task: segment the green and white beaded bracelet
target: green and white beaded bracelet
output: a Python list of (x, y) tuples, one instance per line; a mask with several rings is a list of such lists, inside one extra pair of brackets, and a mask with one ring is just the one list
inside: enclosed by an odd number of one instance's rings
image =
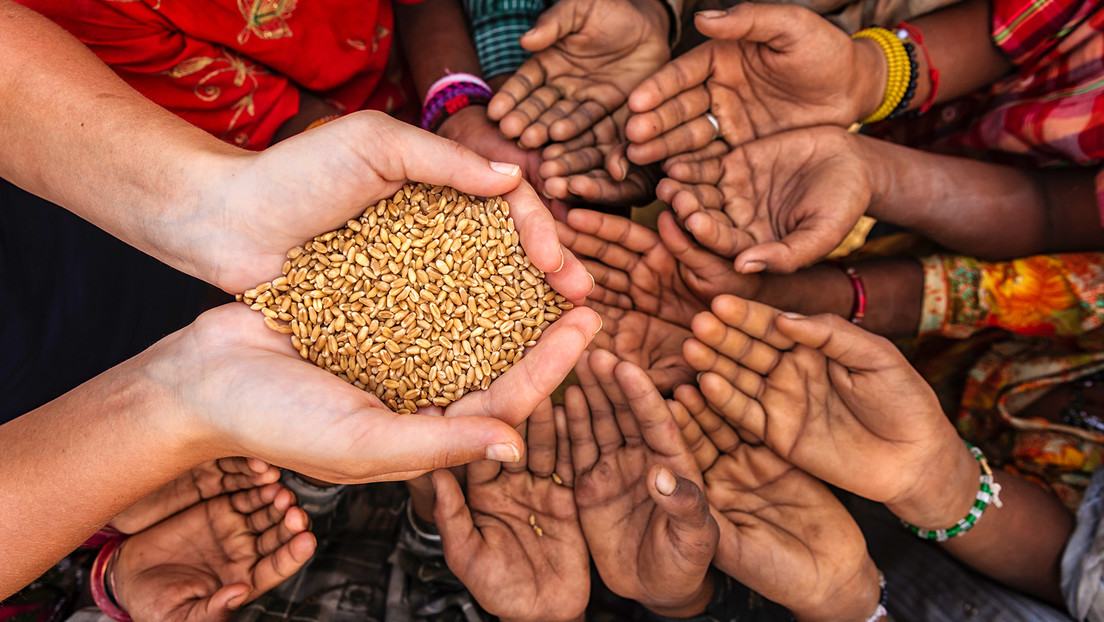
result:
[(960, 520), (953, 526), (946, 529), (930, 530), (918, 527), (902, 521), (903, 525), (917, 536), (924, 539), (939, 542), (944, 542), (952, 538), (960, 536), (971, 530), (991, 503), (1000, 508), (1002, 504), (999, 497), (1000, 485), (995, 483), (992, 471), (982, 451), (970, 443), (966, 442), (969, 451), (979, 463), (981, 471), (979, 478), (979, 488), (973, 505), (966, 516)]

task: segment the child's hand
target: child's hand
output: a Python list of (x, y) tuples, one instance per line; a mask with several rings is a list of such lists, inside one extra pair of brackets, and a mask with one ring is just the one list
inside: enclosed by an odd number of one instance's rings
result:
[[(930, 492), (932, 468), (969, 457), (930, 387), (888, 340), (871, 334), (837, 316), (785, 316), (771, 307), (725, 295), (714, 300), (712, 313), (703, 313), (694, 319), (694, 337), (683, 346), (687, 361), (703, 373), (698, 383), (709, 406), (738, 430), (743, 438), (764, 443), (784, 459), (827, 482), (873, 500), (892, 504), (906, 502), (913, 496)], [(958, 514), (972, 502), (952, 498), (947, 515)]]
[(117, 551), (114, 566), (115, 595), (120, 604), (136, 620), (178, 621), (230, 619), (239, 608), (276, 586), (299, 570), (313, 554), (316, 544), (314, 536), (308, 532), (309, 519), (303, 510), (295, 506), (295, 496), (276, 482), (203, 501), (127, 539)]
[(553, 143), (542, 150), (539, 173), (543, 181), (542, 194), (553, 199), (608, 205), (645, 205), (655, 200), (655, 190), (660, 174), (657, 166), (642, 167), (630, 162), (625, 155), (628, 144), (623, 135), (624, 124), (628, 116), (628, 109), (623, 107), (616, 112), (601, 119), (581, 135), (562, 143)]
[[(527, 443), (528, 452), (519, 463), (504, 465), (490, 460), (470, 464), (467, 470), (467, 505), (455, 477), (445, 468), (432, 475), (437, 493), (434, 516), (441, 535), (447, 564), (485, 610), (503, 619), (546, 620), (572, 620), (583, 613), (589, 599), (590, 587), (589, 559), (571, 489), (573, 473), (566, 425), (562, 412), (553, 413), (550, 400), (545, 400), (519, 430)], [(555, 473), (562, 485), (552, 479)]]
[(782, 132), (741, 145), (722, 156), (696, 161), (682, 160), (664, 165), (668, 178), (660, 182), (657, 192), (659, 198), (672, 205), (682, 223), (699, 243), (724, 257), (735, 257), (738, 272), (756, 272), (766, 269), (776, 272), (792, 272), (827, 255), (844, 239), (870, 205), (874, 185), (858, 138), (838, 127), (819, 127)]
[(717, 516), (721, 535), (714, 563), (726, 573), (763, 596), (788, 608), (798, 620), (866, 620), (875, 610), (880, 597), (878, 570), (867, 552), (864, 537), (849, 513), (824, 484), (779, 457), (768, 446), (743, 443), (734, 429), (708, 407), (698, 391), (687, 384), (677, 390), (677, 398), (691, 415), (682, 424), (683, 433), (697, 440), (699, 464), (713, 458), (703, 465), (706, 495)]
[(685, 329), (644, 313), (606, 306), (597, 302), (588, 302), (589, 307), (598, 313), (602, 321), (602, 329), (594, 338), (593, 347), (611, 352), (617, 357), (643, 368), (652, 382), (660, 392), (669, 395), (676, 386), (694, 381), (695, 372), (686, 362), (682, 354), (683, 343), (691, 337), (691, 333)]
[(582, 388), (571, 387), (564, 396), (575, 472), (575, 494), (583, 529), (596, 567), (606, 585), (616, 594), (639, 601), (657, 613), (671, 617), (688, 617), (702, 612), (712, 594), (713, 582), (706, 577), (717, 545), (718, 529), (700, 488), (702, 481), (698, 468), (661, 396), (640, 368), (601, 350), (584, 356), (576, 370)]
[[(595, 289), (588, 298), (627, 310), (640, 311), (688, 329), (694, 314), (707, 309), (708, 301), (701, 301), (682, 279), (676, 258), (661, 242), (658, 233), (625, 217), (586, 210), (577, 209), (570, 212), (566, 223), (559, 224), (560, 238), (582, 261), (595, 280)], [(732, 272), (731, 263), (721, 259), (727, 269)]]
[[(632, 143), (627, 154), (634, 162), (645, 164), (702, 148), (719, 137), (732, 147), (788, 129), (825, 125), (848, 126), (874, 111), (881, 101), (885, 84), (874, 84), (881, 75), (871, 68), (884, 63), (884, 55), (874, 42), (853, 42), (846, 33), (815, 13), (801, 7), (742, 2), (729, 10), (700, 12), (695, 19), (695, 27), (711, 40), (674, 59), (635, 89), (629, 97), (629, 108), (636, 114), (629, 121), (625, 131)], [(706, 112), (714, 114), (719, 129), (706, 118)]]

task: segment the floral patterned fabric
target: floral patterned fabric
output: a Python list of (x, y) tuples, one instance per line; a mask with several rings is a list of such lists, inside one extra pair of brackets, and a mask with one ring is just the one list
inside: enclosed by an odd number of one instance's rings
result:
[[(951, 347), (918, 366), (937, 389), (953, 381), (950, 376), (930, 371), (964, 368), (953, 359), (974, 361), (967, 371), (955, 422), (963, 436), (981, 447), (994, 463), (1053, 490), (1071, 509), (1076, 509), (1095, 469), (1104, 461), (1104, 435), (1047, 418), (1025, 414), (1039, 398), (1062, 385), (1104, 369), (1104, 269), (1104, 253), (1081, 253), (1030, 257), (1007, 262), (984, 262), (968, 257), (937, 255), (924, 258), (925, 300), (920, 334), (957, 338), (972, 337), (973, 347)], [(1016, 335), (980, 332), (999, 327)]]

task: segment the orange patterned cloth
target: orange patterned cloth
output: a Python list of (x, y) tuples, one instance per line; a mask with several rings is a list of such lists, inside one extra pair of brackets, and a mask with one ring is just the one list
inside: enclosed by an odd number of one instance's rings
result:
[(229, 142), (254, 150), (269, 146), (277, 129), (299, 111), (300, 89), (312, 91), (344, 113), (370, 108), (392, 113), (403, 108), (412, 92), (394, 52), (392, 0), (192, 0), (184, 3), (157, 0), (17, 0), (54, 20), (91, 48), (106, 63), (139, 92), (193, 124)]
[[(959, 338), (974, 337), (987, 349), (969, 368), (955, 421), (962, 436), (981, 447), (993, 462), (1053, 490), (1071, 509), (1076, 509), (1095, 469), (1104, 461), (1104, 434), (1024, 414), (1036, 400), (1058, 387), (1104, 368), (1104, 253), (1082, 253), (1038, 256), (1004, 262), (984, 262), (968, 257), (938, 255), (924, 258), (925, 292), (921, 334)], [(949, 359), (976, 352), (974, 348), (951, 348), (942, 359), (925, 361), (920, 368), (937, 389), (951, 379), (937, 377), (928, 370), (962, 369), (963, 365)], [(995, 327), (1014, 333), (1002, 336), (978, 332)]]

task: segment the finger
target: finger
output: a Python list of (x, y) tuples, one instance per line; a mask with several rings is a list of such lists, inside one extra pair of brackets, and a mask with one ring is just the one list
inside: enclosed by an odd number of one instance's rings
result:
[(260, 557), (272, 554), (281, 546), (288, 542), (298, 534), (308, 530), (310, 523), (309, 518), (305, 511), (296, 506), (288, 509), (282, 520), (267, 529), (257, 538), (255, 546), (256, 551)]
[(700, 390), (710, 408), (722, 417), (731, 425), (748, 433), (759, 443), (765, 438), (767, 418), (761, 404), (746, 394), (737, 389), (725, 379), (715, 373), (704, 373), (699, 381)]
[(526, 443), (525, 450), (519, 461), (508, 463), (500, 463), (495, 475), (496, 477), (498, 470), (511, 474), (520, 474), (526, 472), (528, 469), (529, 448), (528, 443), (528, 417), (519, 423), (515, 428), (522, 439), (526, 439)]
[[(599, 299), (598, 287), (606, 290), (612, 295), (619, 296), (614, 300), (626, 299), (631, 306), (631, 299), (626, 295), (631, 287), (631, 281), (629, 275), (619, 269), (611, 267), (605, 263), (591, 260), (583, 260), (583, 265), (595, 280), (595, 289), (588, 298), (588, 303), (597, 300), (605, 304), (616, 304), (608, 300)], [(630, 306), (622, 308), (633, 308)]]
[(663, 395), (669, 395), (677, 386), (694, 381), (694, 369), (681, 361), (661, 365), (654, 365), (646, 371), (648, 377), (657, 390)]
[(279, 483), (273, 483), (265, 486), (248, 489), (231, 494), (228, 499), (232, 508), (237, 512), (246, 515), (251, 514), (272, 503), (279, 492), (286, 489)]
[(688, 217), (697, 212), (708, 209), (719, 210), (723, 204), (723, 196), (717, 188), (700, 184), (688, 184), (668, 178), (662, 178), (657, 185), (656, 190), (657, 198), (671, 206), (681, 223)]
[(230, 620), (233, 612), (249, 601), (250, 587), (247, 583), (237, 582), (220, 588), (208, 598), (198, 602), (190, 607), (191, 611), (204, 611), (198, 619), (209, 620)]
[(519, 39), (519, 43), (526, 51), (537, 52), (546, 49), (572, 33), (579, 32), (584, 26), (586, 19), (586, 13), (576, 10), (577, 4), (569, 2), (555, 3), (541, 13), (531, 29), (522, 35)]
[(627, 156), (627, 150), (629, 143), (623, 141), (612, 148), (606, 155), (604, 165), (605, 169), (614, 180), (619, 181), (626, 181), (632, 169), (632, 165)]
[(717, 460), (719, 452), (698, 423), (693, 414), (705, 408), (704, 400), (697, 389), (689, 385), (682, 385), (675, 390), (675, 401), (668, 401), (669, 408), (682, 434), (683, 438), (694, 457), (699, 469), (706, 472)]
[(593, 280), (586, 271), (581, 262), (574, 254), (561, 245), (560, 252), (564, 259), (562, 266), (559, 270), (552, 272), (546, 271), (545, 280), (551, 287), (561, 294), (570, 302), (574, 304), (581, 304), (589, 294), (593, 285)]
[(663, 102), (657, 107), (651, 110), (631, 116), (625, 128), (625, 135), (632, 143), (644, 143), (670, 131), (691, 120), (705, 115), (710, 110), (710, 95), (703, 84), (682, 92)]
[[(502, 85), (489, 102), (487, 110), (488, 118), (495, 121), (500, 121), (515, 108), (518, 103), (524, 100), (536, 89), (544, 84), (546, 75), (539, 59), (530, 57)], [(517, 128), (516, 133), (506, 134), (500, 123), (500, 129), (507, 138), (516, 138), (525, 127)], [(511, 130), (515, 129), (512, 125)]]
[(615, 370), (616, 382), (620, 390), (624, 392), (636, 425), (645, 443), (655, 452), (667, 456), (683, 455), (688, 451), (666, 402), (648, 376), (640, 367), (628, 362), (620, 362)]
[(716, 129), (706, 117), (702, 116), (690, 120), (652, 139), (642, 142), (632, 142), (627, 151), (628, 158), (632, 161), (641, 165), (653, 163), (678, 154), (700, 150), (708, 145), (717, 138)]
[(910, 366), (897, 348), (887, 339), (873, 334), (838, 316), (832, 315), (821, 315), (808, 317), (787, 313), (779, 316), (776, 321), (776, 327), (780, 336), (817, 350), (826, 357), (851, 370), (873, 370), (891, 368), (910, 370)]
[(600, 454), (594, 435), (591, 423), (591, 414), (584, 394), (579, 386), (571, 386), (566, 389), (564, 396), (565, 401), (564, 410), (570, 442), (573, 474), (585, 473), (591, 470), (598, 461)]
[(576, 229), (572, 223), (580, 220), (574, 215), (578, 212), (585, 212), (589, 210), (572, 210), (568, 215), (568, 224), (560, 224), (559, 230), (564, 240), (564, 244), (574, 253), (581, 256), (594, 258), (606, 265), (621, 270), (629, 270), (641, 260), (640, 254), (626, 247), (627, 241), (637, 247), (641, 246), (640, 238), (651, 238), (653, 245), (658, 239), (654, 232), (650, 235), (637, 231), (628, 218), (612, 217), (594, 234)]
[(696, 162), (705, 160), (722, 158), (730, 153), (731, 149), (728, 144), (720, 140), (715, 140), (702, 149), (695, 151), (676, 155), (663, 161), (663, 168), (665, 171), (671, 166), (682, 163)]
[(727, 454), (734, 453), (741, 443), (739, 435), (730, 425), (708, 406), (704, 397), (697, 388), (686, 386), (676, 397), (686, 408), (700, 432), (705, 435), (708, 444), (716, 452)]
[(545, 399), (537, 408), (530, 417), (527, 423), (527, 444), (528, 470), (536, 476), (550, 477), (556, 466), (556, 432), (551, 399)]
[(289, 508), (285, 499), (284, 503), (278, 505), (274, 503), (266, 506), (250, 514), (246, 518), (246, 523), (252, 532), (258, 534), (262, 534), (282, 521)]
[(507, 465), (513, 467), (512, 472), (518, 472), (516, 465), (521, 462), (520, 460), (516, 463), (505, 463), (492, 460), (482, 460), (467, 464), (466, 481), (467, 485), (476, 485), (489, 483), (496, 479), (502, 471), (506, 470)]
[(845, 239), (847, 231), (839, 231), (838, 224), (824, 220), (815, 221), (811, 219), (801, 222), (800, 227), (776, 242), (767, 242), (755, 245), (739, 253), (735, 259), (735, 268), (742, 273), (758, 272), (765, 270), (782, 273), (791, 273), (825, 257)]
[(797, 45), (800, 40), (800, 33), (809, 31), (800, 29), (811, 20), (822, 21), (817, 15), (799, 6), (779, 5), (739, 4), (721, 13), (708, 12), (696, 14), (695, 25), (703, 35), (713, 39), (742, 40), (759, 43), (763, 43), (776, 50), (780, 50)]
[(662, 465), (654, 465), (648, 475), (648, 492), (658, 507), (667, 514), (671, 540), (683, 558), (695, 565), (701, 566), (703, 576), (713, 559), (719, 538), (719, 529), (710, 512), (709, 505), (701, 488), (692, 481), (677, 475)]
[(525, 148), (534, 149), (541, 147), (549, 141), (549, 129), (554, 123), (567, 117), (579, 107), (579, 102), (570, 98), (564, 97), (554, 102), (548, 109), (542, 112), (539, 117), (524, 130), (519, 139), (519, 143)]
[[(519, 138), (548, 110), (554, 106), (562, 97), (561, 92), (550, 86), (539, 86), (518, 102), (513, 109), (499, 122), (500, 130), (506, 138)], [(525, 145), (529, 148), (539, 147), (542, 143), (535, 145)]]
[[(634, 439), (641, 439), (641, 431), (628, 400), (620, 385), (616, 376), (615, 371), (621, 361), (618, 357), (608, 350), (595, 350), (590, 357), (590, 365), (595, 376), (612, 404), (615, 421), (620, 433), (618, 441), (630, 442)], [(600, 446), (606, 447), (600, 442)], [(648, 382), (645, 375), (645, 382)]]
[(451, 568), (463, 568), (466, 564), (456, 564), (457, 560), (469, 560), (475, 556), (482, 541), (482, 537), (475, 527), (470, 510), (465, 501), (463, 493), (454, 475), (446, 470), (433, 472), (433, 481), (436, 494), (434, 508), (434, 519), (441, 537), (442, 544), (447, 562)]
[(778, 350), (746, 333), (741, 328), (734, 328), (722, 321), (713, 313), (703, 312), (695, 316), (691, 323), (694, 336), (702, 343), (738, 365), (762, 375), (768, 375), (780, 361), (782, 355)]
[[(683, 345), (683, 357), (692, 368), (700, 372), (711, 371), (725, 378), (732, 379), (746, 370), (725, 356), (721, 355), (714, 349), (695, 339), (688, 339)], [(757, 391), (751, 390), (748, 394), (757, 395)]]
[(718, 158), (693, 161), (682, 161), (673, 163), (667, 162), (663, 168), (669, 178), (682, 182), (693, 184), (711, 184), (715, 186), (720, 182), (723, 170), (721, 160)]
[(492, 416), (442, 416), (415, 414), (397, 416), (374, 429), (371, 433), (381, 439), (403, 439), (402, 444), (391, 441), (376, 443), (364, 448), (364, 452), (355, 458), (375, 466), (376, 475), (366, 481), (395, 481), (413, 478), (432, 470), (463, 465), (472, 462), (487, 459), (503, 462), (517, 462), (524, 451), (524, 443), (512, 426)]
[(648, 203), (652, 198), (639, 178), (631, 175), (624, 181), (619, 182), (612, 179), (607, 171), (601, 170), (595, 170), (581, 175), (572, 175), (567, 178), (567, 189), (571, 195), (592, 203), (603, 205), (634, 205)]
[(590, 280), (576, 281), (570, 279), (579, 277), (568, 269), (572, 261), (577, 262), (569, 253), (564, 253), (557, 237), (556, 221), (528, 184), (523, 184), (517, 189), (504, 196), (509, 206), (509, 214), (513, 221), (521, 243), (527, 256), (534, 266), (546, 273), (546, 282), (569, 300), (573, 301), (584, 297)]
[(238, 473), (227, 472), (223, 467), (224, 474), (221, 481), (223, 492), (232, 492), (254, 487), (262, 486), (276, 482), (280, 477), (280, 470), (276, 467), (270, 466), (266, 462), (258, 461), (265, 465), (264, 472), (258, 472), (248, 465), (246, 459), (236, 459), (241, 461), (240, 465), (246, 469)]
[[(678, 94), (704, 84), (709, 75), (711, 63), (709, 51), (702, 46), (697, 46), (663, 66), (655, 74), (644, 81), (631, 92), (628, 101), (628, 107), (634, 113), (640, 114), (654, 109), (666, 101), (675, 98)], [(651, 137), (661, 134), (660, 128), (656, 126)]]
[(304, 532), (296, 535), (288, 542), (269, 555), (259, 560), (253, 571), (253, 588), (248, 600), (236, 605), (238, 607), (247, 602), (274, 588), (299, 571), (307, 562), (314, 553), (317, 543), (314, 535), (309, 532)]
[(611, 243), (610, 248), (624, 248), (634, 255), (618, 255), (623, 261), (617, 262), (616, 257), (583, 252), (602, 260), (605, 263), (624, 269), (629, 267), (638, 260), (639, 254), (652, 250), (658, 239), (657, 234), (647, 227), (622, 216), (581, 209), (571, 211), (568, 217), (568, 223), (576, 231), (590, 235), (597, 239)]
[[(478, 196), (498, 196), (515, 189), (522, 180), (520, 167), (513, 165), (497, 165), (494, 169), (491, 162), (464, 146), (394, 119), (381, 112), (360, 110), (295, 138), (300, 141), (312, 140), (329, 150), (335, 145), (353, 145), (363, 162), (363, 171), (349, 170), (349, 178), (371, 180), (381, 177), (398, 182), (409, 180), (423, 181), (430, 184), (451, 186), (462, 192)], [(390, 150), (392, 155), (380, 158), (380, 144), (391, 144), (403, 147)], [(356, 185), (352, 184), (347, 192), (358, 193)], [(279, 144), (273, 148), (278, 152)]]
[(608, 107), (597, 101), (591, 99), (582, 102), (572, 111), (562, 119), (554, 121), (549, 127), (549, 135), (552, 140), (559, 141), (566, 141), (576, 137), (592, 127), (609, 113)]
[(618, 424), (617, 407), (609, 386), (603, 382), (596, 369), (596, 365), (616, 366), (616, 361), (610, 364), (610, 358), (617, 358), (606, 350), (589, 351), (576, 368), (576, 373), (590, 409), (590, 416), (594, 439), (602, 453), (612, 452), (624, 444), (624, 438)]
[[(566, 177), (591, 171), (603, 165), (604, 161), (604, 155), (600, 149), (593, 147), (581, 147), (581, 148), (569, 151), (565, 150), (554, 158), (545, 157), (538, 170), (540, 176), (547, 181), (553, 178)], [(546, 154), (557, 145), (545, 149)], [(548, 191), (547, 184), (545, 190)]]
[(577, 307), (566, 312), (543, 333), (534, 347), (526, 352), (524, 357), (495, 380), (487, 389), (467, 394), (446, 408), (445, 417), (449, 418), (476, 415), (493, 417), (515, 426), (532, 412), (540, 402), (549, 396), (567, 376), (601, 325), (596, 312), (583, 307)]
[(569, 434), (565, 406), (556, 406), (553, 410), (553, 414), (556, 437), (556, 455), (554, 473), (559, 479), (560, 484), (569, 488), (573, 487), (574, 481), (574, 468), (572, 462), (572, 442)]
[(657, 226), (659, 236), (662, 243), (675, 257), (680, 264), (684, 264), (691, 271), (696, 274), (708, 274), (716, 271), (716, 267), (722, 264), (728, 267), (731, 263), (709, 250), (695, 243), (676, 223), (674, 215), (670, 212), (664, 212), (659, 215)]
[(729, 295), (715, 297), (711, 306), (712, 311), (719, 320), (753, 338), (766, 343), (778, 350), (788, 350), (794, 346), (794, 340), (778, 332), (776, 322), (781, 312), (774, 308), (758, 302)]

